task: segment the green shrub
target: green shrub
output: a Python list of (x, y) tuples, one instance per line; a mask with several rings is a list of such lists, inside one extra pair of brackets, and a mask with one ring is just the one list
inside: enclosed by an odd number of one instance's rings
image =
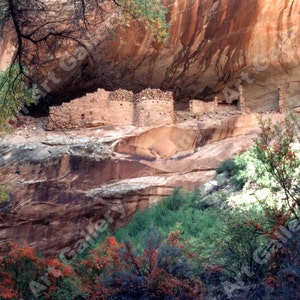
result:
[(223, 161), (220, 166), (216, 169), (217, 174), (220, 174), (226, 172), (230, 178), (235, 172), (236, 168), (236, 166), (235, 161), (232, 159), (228, 159), (224, 161)]
[[(221, 243), (223, 236), (222, 229), (225, 224), (220, 210), (211, 205), (208, 209), (209, 199), (202, 201), (203, 197), (198, 189), (193, 192), (183, 191), (179, 188), (176, 188), (171, 195), (167, 197), (161, 202), (141, 212), (137, 212), (131, 221), (125, 227), (117, 229), (114, 233), (118, 241), (131, 241), (135, 247), (140, 251), (145, 250), (145, 245), (144, 241), (149, 237), (150, 232), (156, 232), (157, 238), (159, 240), (167, 237), (169, 233), (175, 230), (179, 230), (182, 241), (187, 246), (190, 251), (197, 254), (197, 260), (199, 264), (208, 265), (212, 265), (220, 261), (222, 256)], [(203, 204), (206, 206), (204, 210)]]
[(6, 201), (8, 201), (10, 198), (10, 194), (6, 184), (0, 184), (0, 203)]
[(84, 295), (80, 281), (73, 278), (62, 277), (56, 284), (55, 291), (51, 293), (51, 297), (48, 299), (53, 300), (61, 299), (68, 300), (73, 300), (78, 298), (76, 297), (83, 297)]
[(187, 203), (187, 200), (182, 192), (180, 187), (176, 187), (178, 188), (175, 188), (171, 195), (163, 199), (163, 202), (162, 207), (172, 211), (178, 211), (183, 205)]
[(300, 209), (299, 191), (300, 175), (300, 159), (299, 146), (295, 145), (295, 142), (300, 140), (299, 127), (300, 120), (299, 116), (294, 113), (290, 113), (283, 122), (279, 123), (273, 124), (270, 118), (260, 120), (260, 126), (261, 132), (255, 142), (253, 150), (255, 157), (265, 169), (266, 172), (284, 193), (286, 203), (292, 213), (296, 214), (295, 208), (296, 206)]
[(250, 149), (241, 155), (235, 157), (235, 162), (237, 166), (237, 171), (233, 177), (233, 182), (250, 183), (254, 183), (262, 187), (266, 187), (275, 189), (279, 186), (272, 178), (271, 174), (267, 171), (263, 164), (258, 160), (254, 152), (254, 149)]
[(21, 73), (20, 65), (13, 65), (3, 72), (0, 72), (0, 128), (5, 129), (7, 126), (9, 121), (13, 119), (25, 105), (29, 105), (33, 103), (38, 99), (39, 95), (38, 88), (34, 86), (30, 88), (27, 83), (25, 75)]
[(246, 183), (246, 179), (243, 175), (243, 171), (247, 168), (247, 163), (243, 158), (239, 158), (242, 156), (239, 156), (234, 159), (228, 159), (222, 162), (220, 166), (216, 169), (217, 174), (225, 173), (230, 180), (230, 183), (234, 185), (237, 189), (242, 189)]
[(250, 149), (242, 154), (234, 157), (234, 159), (230, 159), (223, 161), (216, 171), (218, 175), (219, 174), (223, 173), (227, 175), (230, 183), (240, 190), (244, 187), (246, 183), (254, 183), (262, 187), (266, 187), (274, 189), (278, 189), (278, 184), (274, 180), (271, 175), (266, 169), (265, 167), (257, 157), (254, 149)]
[(236, 274), (242, 271), (243, 268), (247, 268), (251, 272), (262, 275), (265, 270), (264, 266), (257, 264), (253, 259), (255, 250), (262, 246), (267, 244), (268, 238), (259, 228), (267, 227), (268, 220), (263, 211), (255, 208), (245, 211), (240, 211), (235, 210), (233, 214), (227, 213), (225, 225), (223, 229), (224, 240), (223, 247), (223, 251), (224, 263), (227, 267), (227, 269)]

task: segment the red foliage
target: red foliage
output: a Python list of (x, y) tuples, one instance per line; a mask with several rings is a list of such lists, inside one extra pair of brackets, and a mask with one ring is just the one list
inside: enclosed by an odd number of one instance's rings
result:
[[(180, 290), (182, 294), (186, 296), (186, 299), (201, 299), (204, 294), (204, 286), (199, 278), (180, 280), (166, 270), (160, 268), (157, 263), (157, 257), (158, 253), (157, 249), (151, 248), (146, 249), (141, 255), (136, 255), (132, 246), (130, 243), (125, 244), (119, 243), (111, 236), (101, 245), (97, 248), (91, 251), (89, 257), (81, 262), (81, 277), (85, 277), (85, 291), (89, 293), (91, 299), (106, 299), (110, 296), (117, 295), (130, 291), (140, 291), (146, 295), (158, 297), (170, 296), (174, 299), (178, 299), (177, 294)], [(174, 246), (183, 247), (179, 241), (179, 231), (173, 231), (165, 242)], [(101, 281), (101, 284), (94, 284)], [(123, 285), (126, 280), (126, 286)]]
[[(38, 257), (36, 251), (28, 246), (19, 246), (9, 241), (6, 246), (6, 255), (0, 258), (0, 297), (5, 299), (20, 298), (24, 298), (24, 287), (18, 287), (17, 282), (23, 282), (25, 280), (31, 280), (25, 286), (25, 293), (31, 293), (30, 288), (30, 282), (32, 280), (38, 282), (45, 287), (44, 294), (45, 298), (50, 297), (52, 292), (56, 290), (56, 285), (59, 280), (64, 277), (70, 277), (74, 275), (72, 268), (56, 259), (49, 259)], [(42, 279), (46, 278), (47, 283)]]
[(289, 243), (272, 254), (268, 267), (267, 273), (267, 277), (265, 281), (266, 285), (271, 292), (280, 293), (280, 291), (289, 289), (297, 294), (300, 294), (299, 278), (297, 270), (299, 269), (300, 263), (297, 247), (299, 247), (299, 241), (294, 241), (289, 241)]
[(13, 279), (8, 273), (2, 272), (1, 273), (1, 277), (4, 276), (8, 276), (2, 280), (1, 279), (0, 286), (0, 297), (1, 297), (5, 299), (9, 299), (17, 297), (18, 295), (16, 291), (14, 291), (14, 287), (15, 283)]
[[(83, 285), (83, 292), (89, 293), (89, 299), (92, 300), (106, 299), (110, 296), (117, 295), (131, 291), (137, 291), (145, 295), (162, 298), (169, 295), (173, 299), (179, 299), (179, 294), (185, 295), (186, 299), (202, 299), (204, 292), (203, 284), (199, 278), (193, 278), (183, 277), (180, 279), (173, 274), (159, 266), (158, 259), (158, 250), (150, 246), (140, 255), (136, 255), (134, 249), (130, 243), (123, 244), (116, 241), (114, 237), (109, 237), (100, 245), (91, 251), (87, 259), (81, 261), (78, 265), (76, 271), (80, 278)], [(4, 299), (23, 298), (27, 295), (32, 296), (32, 291), (30, 291), (30, 284), (32, 280), (42, 287), (40, 295), (46, 299), (51, 298), (53, 293), (57, 290), (59, 282), (64, 278), (73, 278), (75, 275), (71, 266), (67, 265), (56, 259), (47, 259), (38, 257), (35, 251), (28, 247), (20, 247), (12, 243), (7, 243), (7, 255), (4, 257), (0, 257), (0, 297)], [(165, 243), (171, 246), (183, 249), (183, 245), (179, 242), (179, 231), (174, 231), (169, 236)], [(23, 279), (30, 282), (25, 282), (25, 292), (18, 287), (19, 282), (24, 283)]]

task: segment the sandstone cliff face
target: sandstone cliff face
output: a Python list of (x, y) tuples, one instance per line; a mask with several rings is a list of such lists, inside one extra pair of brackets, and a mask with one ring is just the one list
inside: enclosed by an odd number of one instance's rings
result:
[[(86, 57), (82, 47), (78, 47), (72, 42), (65, 43), (59, 42), (54, 38), (50, 41), (51, 47), (40, 45), (39, 54), (39, 67), (35, 70), (38, 81), (43, 91), (55, 93), (58, 97), (62, 95), (71, 95), (84, 89), (104, 88), (109, 89), (125, 88), (136, 92), (148, 87), (156, 87), (173, 91), (177, 100), (187, 97), (191, 99), (207, 99), (217, 95), (220, 101), (231, 101), (235, 99), (239, 84), (244, 85), (244, 95), (249, 107), (253, 111), (263, 111), (277, 108), (277, 87), (282, 85), (285, 96), (293, 107), (299, 105), (299, 65), (300, 55), (298, 22), (300, 9), (299, 1), (290, 0), (282, 1), (258, 0), (241, 1), (211, 0), (164, 0), (162, 4), (170, 10), (167, 18), (170, 25), (168, 45), (157, 44), (149, 34), (145, 34), (142, 27), (133, 22), (131, 27), (124, 32), (120, 29), (114, 29), (117, 39), (113, 40), (111, 35), (112, 23), (119, 14), (113, 3), (105, 0), (102, 18), (89, 13), (91, 25), (89, 32), (83, 31), (79, 24), (77, 36), (87, 48), (92, 56)], [(36, 65), (37, 56), (29, 63)]]
[[(211, 97), (215, 93), (219, 96), (219, 100), (226, 100), (226, 93), (231, 100), (237, 98), (235, 94), (240, 83), (244, 86), (244, 95), (249, 107), (255, 111), (262, 111), (276, 108), (277, 92), (278, 85), (283, 85), (286, 96), (291, 102), (295, 101), (299, 106), (299, 31), (298, 20), (300, 8), (297, 1), (285, 1), (277, 2), (265, 0), (239, 1), (178, 1), (166, 2), (169, 8), (170, 38), (168, 46), (155, 48), (153, 44), (147, 49), (146, 44), (147, 37), (142, 38), (132, 29), (128, 34), (133, 40), (129, 39), (131, 45), (135, 43), (141, 45), (135, 50), (126, 46), (121, 46), (114, 42), (111, 47), (117, 51), (107, 55), (117, 68), (122, 66), (129, 56), (131, 63), (122, 81), (125, 85), (129, 80), (134, 83), (138, 80), (141, 85), (150, 85), (173, 90), (179, 99), (183, 96), (194, 98)], [(225, 86), (230, 89), (224, 91)]]
[(10, 63), (12, 59), (13, 54), (16, 50), (15, 46), (14, 45), (15, 38), (15, 34), (12, 28), (12, 24), (9, 23), (3, 31), (2, 34), (0, 41), (0, 71), (4, 71)]
[(0, 204), (0, 245), (9, 239), (21, 244), (28, 244), (51, 256), (57, 255), (64, 249), (75, 250), (80, 240), (85, 239), (96, 225), (103, 222), (112, 228), (126, 223), (138, 209), (143, 209), (151, 205), (170, 193), (174, 187), (179, 186), (189, 189), (200, 187), (215, 176), (215, 170), (223, 160), (243, 151), (250, 146), (257, 130), (257, 119), (255, 115), (233, 117), (222, 121), (215, 121), (208, 126), (198, 121), (188, 121), (175, 125), (162, 126), (154, 128), (138, 128), (131, 126), (115, 127), (103, 127), (62, 132), (46, 132), (37, 126), (29, 125), (2, 139), (0, 146), (1, 155), (0, 162), (0, 182), (7, 182), (11, 195), (11, 201)]
[[(257, 128), (257, 118), (251, 114), (218, 121), (214, 114), (215, 124), (208, 125), (194, 120), (179, 124), (147, 129), (130, 126), (94, 128), (75, 131), (45, 133), (38, 128), (31, 127), (1, 140), (1, 165), (0, 182), (8, 182), (12, 198), (10, 202), (1, 204), (0, 223), (0, 242), (14, 238), (15, 242), (26, 243), (50, 255), (56, 255), (66, 247), (73, 249), (77, 243), (87, 235), (87, 231), (103, 220), (111, 227), (124, 224), (137, 209), (145, 208), (169, 193), (175, 185), (191, 189), (201, 185), (214, 176), (214, 171), (221, 161), (245, 150), (250, 146)], [(40, 46), (38, 56), (31, 56), (30, 65), (42, 90), (54, 94), (59, 98), (67, 95), (71, 97), (77, 93), (89, 89), (105, 88), (111, 90), (122, 88), (138, 92), (150, 86), (172, 91), (177, 100), (190, 99), (211, 99), (217, 95), (219, 103), (237, 100), (238, 86), (242, 83), (246, 105), (253, 111), (278, 110), (278, 85), (282, 86), (281, 90), (288, 104), (300, 106), (299, 65), (299, 34), (298, 21), (300, 6), (299, 1), (235, 0), (164, 0), (164, 5), (169, 8), (170, 37), (167, 45), (159, 45), (135, 23), (124, 33), (120, 28), (114, 29), (119, 39), (113, 40), (111, 36), (112, 23), (119, 13), (111, 1), (103, 1), (104, 11), (102, 17), (89, 14), (90, 32), (77, 31), (76, 36), (89, 48), (90, 56), (72, 42), (58, 42), (54, 36), (48, 43)], [(4, 38), (0, 43), (0, 49), (8, 50), (15, 34), (7, 30)], [(6, 51), (0, 58), (1, 69), (5, 66), (11, 51)], [(113, 120), (115, 110), (108, 107), (105, 113)], [(96, 111), (92, 104), (93, 111), (102, 117), (102, 110)], [(62, 14), (67, 6), (60, 3)], [(55, 1), (44, 1), (48, 5), (54, 5)]]

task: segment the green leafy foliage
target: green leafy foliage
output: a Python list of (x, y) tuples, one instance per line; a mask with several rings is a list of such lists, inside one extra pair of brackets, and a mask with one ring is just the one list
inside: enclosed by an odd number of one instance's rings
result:
[(264, 167), (267, 173), (271, 175), (273, 179), (280, 187), (284, 193), (286, 202), (290, 210), (296, 215), (295, 207), (300, 207), (299, 185), (300, 181), (300, 168), (299, 149), (294, 146), (299, 137), (299, 119), (295, 114), (291, 113), (289, 114), (282, 123), (272, 124), (271, 119), (260, 120), (261, 132), (255, 142), (254, 150), (254, 155)]
[(216, 169), (217, 174), (225, 173), (225, 174), (229, 179), (230, 177), (230, 183), (231, 183), (238, 189), (242, 189), (246, 182), (246, 178), (243, 175), (243, 171), (248, 168), (247, 167), (247, 163), (240, 156), (233, 159), (228, 159), (222, 162), (220, 166)]
[(223, 233), (226, 238), (224, 245), (223, 252), (225, 263), (228, 267), (228, 269), (236, 275), (242, 272), (242, 268), (247, 268), (250, 272), (254, 272), (261, 277), (265, 270), (265, 266), (262, 266), (255, 262), (253, 256), (256, 249), (266, 245), (269, 237), (263, 234), (263, 224), (267, 229), (268, 225), (268, 220), (263, 211), (254, 208), (247, 211), (243, 211), (243, 213), (235, 213), (235, 215), (227, 214), (227, 226), (224, 228)]
[[(256, 140), (253, 148), (241, 155), (234, 158), (234, 164), (229, 165), (232, 171), (230, 181), (235, 182), (241, 180), (246, 183), (254, 183), (259, 194), (263, 193), (262, 188), (269, 189), (271, 193), (266, 193), (267, 196), (258, 198), (259, 207), (259, 211), (264, 213), (259, 218), (255, 217), (255, 212), (250, 215), (245, 215), (242, 220), (236, 222), (245, 221), (249, 224), (256, 220), (256, 225), (261, 227), (260, 234), (275, 239), (274, 233), (281, 226), (286, 226), (286, 222), (292, 217), (292, 214), (297, 217), (296, 206), (298, 206), (299, 192), (299, 151), (295, 143), (298, 139), (299, 125), (299, 118), (294, 114), (290, 114), (283, 122), (273, 125), (270, 119), (260, 120), (261, 132)], [(243, 234), (240, 233), (238, 239), (243, 240)], [(278, 203), (279, 197), (285, 201)], [(232, 238), (232, 234), (228, 233), (226, 235)], [(221, 169), (222, 173), (226, 168)], [(244, 235), (251, 236), (249, 233)], [(253, 220), (249, 223), (247, 220)], [(234, 247), (236, 250), (240, 247)], [(245, 227), (239, 225), (240, 228)], [(260, 232), (256, 230), (256, 234)], [(272, 198), (277, 197), (277, 200)]]
[(51, 296), (49, 299), (53, 300), (60, 299), (68, 300), (81, 299), (85, 299), (80, 297), (82, 297), (86, 295), (82, 290), (83, 290), (82, 285), (80, 279), (74, 277), (61, 276), (61, 278), (57, 281), (53, 287), (53, 291), (51, 292)]
[(183, 191), (179, 188), (176, 188), (171, 195), (167, 197), (161, 202), (148, 209), (136, 213), (131, 222), (123, 228), (118, 228), (114, 233), (118, 241), (124, 241), (128, 240), (132, 242), (135, 247), (140, 251), (145, 250), (145, 239), (149, 234), (149, 228), (157, 231), (156, 235), (161, 238), (166, 236), (171, 232), (175, 230), (179, 230), (181, 238), (184, 242), (191, 253), (197, 253), (196, 261), (204, 266), (218, 264), (222, 258), (222, 253), (220, 241), (222, 241), (223, 237), (222, 229), (225, 225), (223, 216), (218, 209), (213, 207), (207, 209), (203, 209), (206, 203), (202, 194), (197, 190), (194, 192)]
[(168, 25), (166, 22), (166, 18), (167, 10), (163, 8), (160, 0), (120, 0), (119, 3), (121, 7), (125, 21), (125, 26), (129, 27), (132, 20), (136, 20), (140, 23), (145, 27), (146, 31), (150, 32), (154, 37), (155, 41), (160, 43), (162, 42), (166, 42), (168, 35), (167, 28), (168, 30)]
[[(183, 246), (186, 256), (192, 258), (190, 264), (210, 287), (221, 280), (232, 280), (232, 277), (240, 276), (244, 268), (256, 274), (258, 279), (266, 275), (266, 266), (256, 263), (254, 259), (254, 253), (257, 248), (267, 245), (268, 241), (274, 237), (270, 234), (276, 230), (274, 226), (280, 224), (276, 218), (277, 211), (272, 211), (271, 208), (251, 207), (247, 209), (231, 208), (231, 210), (220, 210), (216, 205), (204, 206), (209, 200), (213, 204), (217, 195), (204, 196), (198, 191), (192, 193), (183, 191), (178, 187), (171, 195), (152, 207), (137, 213), (130, 223), (123, 228), (119, 228), (113, 233), (120, 242), (131, 241), (140, 254), (148, 247), (143, 241), (151, 235), (157, 238), (155, 244), (167, 237), (170, 232), (178, 231), (180, 242)], [(171, 257), (176, 257), (175, 251)]]
[(200, 195), (199, 189), (194, 191), (196, 192), (192, 193), (188, 192), (184, 192), (178, 187), (173, 190), (173, 191), (171, 195), (163, 199), (162, 205), (162, 209), (164, 209), (172, 211), (177, 211), (184, 206), (188, 206), (193, 203), (194, 203), (199, 199)]
[(39, 97), (38, 90), (36, 86), (30, 88), (26, 82), (26, 78), (20, 69), (19, 65), (13, 65), (3, 72), (0, 72), (0, 126), (3, 127), (8, 124), (8, 122), (14, 118), (25, 105), (29, 105), (36, 101)]
[(253, 149), (251, 149), (238, 156), (235, 156), (233, 161), (235, 166), (230, 179), (230, 182), (235, 185), (238, 189), (242, 189), (246, 184), (255, 184), (261, 187), (267, 187), (276, 190), (278, 186), (270, 174), (265, 168), (256, 156)]
[(10, 198), (10, 194), (6, 184), (0, 184), (0, 203), (6, 201), (8, 201)]
[(230, 177), (236, 173), (236, 166), (237, 168), (235, 161), (232, 159), (228, 159), (224, 161), (223, 161), (220, 166), (216, 169), (216, 173), (218, 174), (226, 172), (228, 175)]
[(240, 188), (244, 187), (246, 183), (250, 184), (254, 183), (261, 187), (266, 187), (276, 189), (277, 185), (261, 163), (256, 157), (252, 148), (242, 154), (233, 158), (236, 165), (236, 172), (232, 178), (231, 177), (231, 182), (235, 184)]

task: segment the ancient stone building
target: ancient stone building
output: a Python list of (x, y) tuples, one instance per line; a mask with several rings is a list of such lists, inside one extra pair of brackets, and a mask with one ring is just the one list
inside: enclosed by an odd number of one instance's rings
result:
[(216, 103), (214, 98), (214, 101), (207, 102), (199, 100), (190, 100), (189, 103), (189, 109), (191, 113), (196, 114), (200, 114), (209, 112), (217, 110), (216, 109)]
[(164, 92), (158, 89), (150, 89), (148, 88), (139, 93), (135, 95), (135, 125), (140, 127), (147, 126), (154, 126), (164, 124), (173, 124), (175, 120), (174, 103), (173, 96), (171, 92)]
[[(199, 100), (190, 100), (189, 103), (189, 110), (191, 113), (196, 115), (210, 112), (229, 113), (238, 113), (239, 110), (241, 110), (241, 107), (238, 100), (233, 101), (232, 103), (224, 102), (224, 101), (219, 102), (218, 97), (214, 97), (213, 101), (208, 101), (210, 102)], [(244, 101), (243, 103), (242, 101), (242, 105), (244, 105)]]
[(111, 92), (108, 98), (108, 109), (110, 117), (109, 119), (111, 124), (116, 125), (132, 125), (134, 122), (134, 95), (132, 91), (122, 90), (120, 89), (115, 91)]
[(237, 113), (239, 111), (237, 103), (234, 102), (230, 104), (231, 103), (225, 102), (220, 102), (222, 103), (218, 103), (218, 107), (217, 111), (223, 113), (232, 113), (236, 112)]
[(173, 97), (171, 92), (163, 92), (159, 90), (151, 89), (147, 89), (138, 94), (134, 95), (133, 92), (121, 89), (111, 92), (106, 91), (102, 89), (98, 89), (95, 93), (88, 93), (83, 97), (64, 103), (60, 106), (56, 106), (50, 107), (50, 112), (46, 126), (46, 130), (81, 128), (105, 125), (125, 125), (148, 126), (155, 126), (165, 124), (173, 124), (175, 119)]
[(245, 114), (250, 113), (250, 111), (246, 104), (246, 103), (244, 95), (244, 90), (241, 84), (239, 87), (239, 94), (238, 105), (238, 109), (243, 113), (241, 114)]
[(75, 99), (70, 102), (66, 102), (59, 106), (54, 106), (50, 107), (50, 111), (46, 126), (46, 130), (63, 129), (67, 129), (89, 127), (97, 126), (102, 125), (108, 123), (110, 117), (108, 111), (108, 98), (111, 93), (99, 88), (98, 91), (94, 93), (88, 93), (83, 97)]

